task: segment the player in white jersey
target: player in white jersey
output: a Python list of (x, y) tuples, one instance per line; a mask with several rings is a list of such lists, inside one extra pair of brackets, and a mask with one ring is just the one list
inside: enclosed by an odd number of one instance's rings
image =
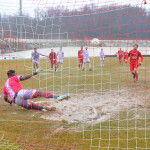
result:
[(85, 63), (88, 63), (89, 65), (89, 69), (91, 72), (91, 65), (89, 57), (88, 47), (85, 47), (85, 49), (83, 53), (84, 63), (83, 61), (82, 69), (84, 72), (84, 67)]
[(104, 66), (104, 61), (105, 57), (104, 53), (103, 48), (101, 48), (100, 55), (101, 66)]
[(34, 48), (34, 52), (31, 53), (31, 60), (33, 63), (33, 68), (36, 70), (38, 68), (39, 62), (39, 58), (40, 54), (42, 56), (48, 57), (44, 55), (38, 52), (37, 53), (37, 48)]
[(62, 49), (62, 47), (60, 47), (60, 51), (59, 49), (57, 53), (58, 62), (56, 63), (58, 63), (57, 67), (58, 69), (58, 65), (61, 64), (61, 71), (63, 67), (63, 64), (64, 52)]

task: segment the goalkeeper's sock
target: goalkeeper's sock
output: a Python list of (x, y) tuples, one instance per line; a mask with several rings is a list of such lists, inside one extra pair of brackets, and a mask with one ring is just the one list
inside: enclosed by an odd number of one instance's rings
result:
[(41, 95), (41, 97), (48, 98), (57, 98), (59, 96), (52, 94), (54, 93), (48, 92), (42, 92)]
[(30, 103), (29, 101), (30, 105), (29, 108), (32, 109), (36, 110), (40, 110), (44, 109), (44, 107), (40, 105), (34, 103), (30, 101)]

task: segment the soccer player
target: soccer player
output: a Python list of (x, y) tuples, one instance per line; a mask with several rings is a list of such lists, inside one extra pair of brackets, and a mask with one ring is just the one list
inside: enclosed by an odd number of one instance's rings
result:
[(82, 69), (84, 72), (84, 67), (85, 63), (88, 63), (89, 65), (89, 69), (91, 72), (92, 68), (91, 70), (91, 65), (89, 57), (88, 47), (85, 47), (85, 49), (83, 53), (84, 63), (83, 61)]
[[(63, 67), (63, 63), (64, 51), (62, 49), (62, 47), (60, 47), (60, 49), (57, 53), (58, 60), (58, 64), (60, 63), (61, 65), (61, 71)], [(58, 69), (58, 65), (57, 64), (57, 66)]]
[(49, 57), (51, 64), (51, 70), (53, 70), (53, 65), (55, 65), (55, 73), (57, 70), (57, 54), (53, 51), (55, 50), (51, 49), (51, 54), (50, 52)]
[[(39, 65), (39, 56), (41, 55), (41, 56), (46, 56), (38, 52), (37, 52), (37, 48), (34, 48), (34, 52), (32, 52), (32, 54), (31, 54), (31, 60), (33, 62), (33, 66), (35, 71), (38, 68), (38, 65)], [(47, 57), (47, 56), (46, 57)]]
[(126, 50), (124, 53), (124, 61), (125, 61), (128, 55), (128, 51)]
[[(35, 73), (23, 76), (17, 76), (15, 70), (10, 70), (7, 72), (8, 78), (8, 79), (5, 84), (3, 89), (4, 99), (7, 102), (11, 104), (14, 103), (17, 105), (27, 109), (31, 109), (40, 110), (44, 111), (49, 110), (49, 111), (56, 110), (56, 107), (50, 106), (43, 106), (36, 104), (29, 100), (30, 99), (42, 97), (47, 98), (54, 98), (58, 100), (59, 101), (70, 98), (71, 97), (67, 95), (59, 96), (54, 94), (50, 92), (41, 92), (37, 90), (32, 89), (30, 90), (24, 90), (21, 85), (20, 82), (21, 81), (27, 80), (34, 76), (38, 74), (38, 72), (33, 72)], [(11, 99), (11, 100), (8, 99), (8, 95)]]
[(118, 50), (118, 52), (119, 64), (122, 65), (123, 65), (123, 52), (121, 48)]
[(101, 48), (100, 55), (101, 66), (104, 66), (104, 60), (105, 56), (104, 53), (103, 48)]
[(78, 65), (80, 70), (80, 66), (82, 69), (83, 61), (83, 55), (84, 49), (83, 51), (83, 46), (81, 46), (81, 50), (78, 51), (78, 54), (79, 64)]
[[(137, 70), (138, 66), (140, 66), (141, 65), (143, 61), (143, 57), (141, 53), (137, 50), (138, 46), (136, 43), (134, 46), (134, 49), (130, 51), (126, 59), (125, 63), (129, 62), (128, 61), (128, 57), (130, 56), (130, 70), (133, 75), (133, 78), (136, 78), (136, 81), (138, 81), (138, 74)], [(138, 63), (139, 59), (140, 56), (141, 57), (141, 61), (142, 62)]]

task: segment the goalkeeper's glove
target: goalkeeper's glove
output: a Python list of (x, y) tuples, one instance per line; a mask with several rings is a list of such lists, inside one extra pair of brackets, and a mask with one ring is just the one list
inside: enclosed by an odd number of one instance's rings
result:
[(38, 72), (34, 72), (33, 75), (34, 76), (38, 74)]
[(125, 59), (125, 63), (128, 63), (127, 59), (126, 61)]

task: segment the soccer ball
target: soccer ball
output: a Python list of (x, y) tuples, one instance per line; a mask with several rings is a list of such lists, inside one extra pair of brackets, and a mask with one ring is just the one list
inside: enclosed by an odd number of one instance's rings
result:
[(93, 47), (94, 46), (99, 46), (100, 44), (100, 40), (96, 38), (95, 38), (91, 41)]

